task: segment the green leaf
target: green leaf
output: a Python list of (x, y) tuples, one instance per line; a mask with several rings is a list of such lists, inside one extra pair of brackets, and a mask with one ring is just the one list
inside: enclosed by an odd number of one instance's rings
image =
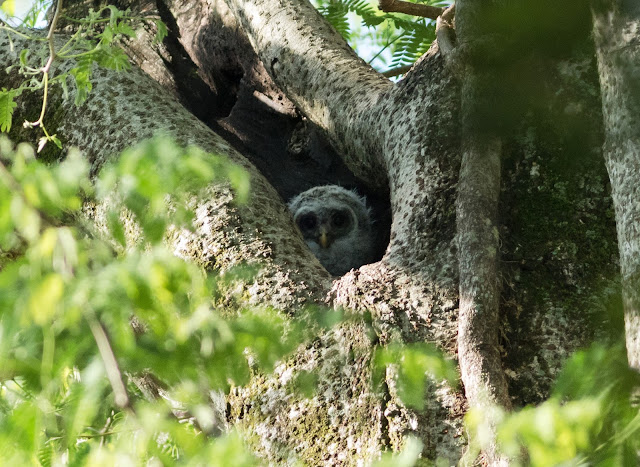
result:
[(129, 58), (121, 48), (114, 46), (103, 46), (93, 56), (93, 57), (97, 64), (105, 68), (111, 69), (118, 71), (128, 70), (130, 66)]
[(19, 60), (21, 65), (24, 67), (28, 65), (28, 57), (30, 53), (30, 50), (26, 48), (20, 52)]
[(14, 101), (16, 96), (16, 92), (12, 90), (7, 90), (6, 88), (2, 88), (0, 92), (0, 132), (9, 132), (11, 128), (12, 124), (12, 119), (14, 111), (17, 105)]
[(392, 344), (386, 347), (376, 349), (374, 360), (376, 368), (376, 379), (379, 380), (384, 377), (379, 372), (390, 365), (395, 369), (399, 398), (408, 406), (420, 409), (424, 408), (424, 396), (426, 377), (429, 376), (436, 380), (445, 380), (454, 386), (457, 384), (458, 374), (452, 361), (448, 359), (435, 347), (425, 343), (406, 345)]
[(237, 202), (241, 203), (245, 203), (248, 201), (250, 189), (250, 181), (248, 172), (239, 166), (230, 164), (227, 170), (227, 176), (235, 192)]
[(159, 20), (156, 20), (155, 23), (157, 30), (155, 37), (155, 42), (161, 43), (159, 42), (161, 42), (166, 38), (168, 34), (168, 30), (166, 25), (163, 21)]
[(417, 438), (410, 436), (405, 441), (404, 446), (400, 452), (394, 453), (390, 452), (384, 453), (381, 457), (381, 459), (375, 462), (372, 467), (413, 467), (421, 456), (422, 448), (422, 443)]
[(122, 22), (122, 21), (117, 24), (116, 32), (119, 34), (125, 35), (133, 39), (134, 39), (138, 36), (137, 35), (135, 31), (130, 25), (128, 22)]
[(56, 134), (50, 136), (50, 140), (53, 141), (56, 146), (60, 149), (62, 149), (62, 144), (60, 140), (57, 136)]
[(75, 105), (78, 106), (82, 104), (87, 99), (88, 95), (92, 89), (91, 76), (92, 75), (91, 68), (91, 62), (79, 62), (79, 66), (71, 69), (70, 73), (74, 80), (76, 87)]
[(107, 214), (107, 226), (112, 236), (121, 246), (126, 247), (126, 239), (124, 227), (120, 219), (120, 213), (116, 210), (109, 210)]
[(15, 225), (16, 230), (29, 242), (35, 242), (37, 239), (40, 231), (41, 221), (40, 217), (35, 210), (26, 204), (20, 195), (14, 195), (11, 201), (11, 205), (10, 207), (12, 219)]

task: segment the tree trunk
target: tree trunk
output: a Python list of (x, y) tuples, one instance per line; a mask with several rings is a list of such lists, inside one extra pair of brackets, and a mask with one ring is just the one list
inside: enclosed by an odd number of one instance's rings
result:
[(624, 295), (626, 343), (629, 362), (632, 367), (640, 370), (640, 232), (637, 225), (640, 214), (640, 204), (638, 200), (640, 185), (640, 133), (637, 128), (640, 117), (640, 51), (638, 47), (640, 39), (640, 5), (634, 2), (616, 1), (593, 1), (594, 30), (601, 87), (605, 133), (604, 154), (612, 186), (612, 196), (616, 214), (616, 221)]
[[(478, 225), (460, 219), (459, 195), (474, 201), (474, 191), (461, 192), (470, 151), (483, 148), (460, 126), (471, 102), (461, 101), (461, 89), (468, 89), (434, 44), (402, 81), (393, 84), (360, 60), (306, 0), (202, 0), (187, 2), (119, 2), (121, 7), (157, 12), (169, 26), (169, 36), (160, 46), (151, 44), (151, 32), (124, 46), (139, 69), (120, 73), (96, 68), (90, 98), (78, 109), (59, 92), (50, 97), (48, 126), (67, 146), (79, 145), (97, 170), (122, 149), (162, 131), (184, 144), (196, 144), (208, 151), (226, 155), (251, 173), (251, 196), (248, 205), (234, 206), (232, 192), (225, 186), (212, 186), (195, 205), (197, 236), (175, 232), (170, 240), (180, 256), (192, 258), (210, 269), (223, 269), (245, 262), (261, 266), (254, 282), (243, 284), (247, 301), (256, 306), (272, 306), (295, 316), (304, 304), (317, 303), (372, 315), (375, 338), (363, 324), (348, 324), (321, 338), (278, 367), (273, 376), (256, 375), (250, 386), (234, 389), (228, 398), (227, 420), (244, 431), (255, 450), (274, 463), (297, 458), (308, 464), (356, 464), (375, 459), (384, 448), (400, 449), (408, 433), (423, 440), (423, 457), (458, 462), (465, 446), (462, 418), (468, 396), (488, 381), (463, 377), (464, 393), (435, 381), (427, 387), (424, 411), (409, 410), (399, 399), (391, 377), (381, 390), (371, 386), (371, 348), (392, 341), (435, 343), (455, 359), (467, 343), (481, 354), (488, 348), (459, 336), (459, 308), (468, 299), (459, 295), (474, 279), (474, 268), (480, 268), (473, 241), (458, 243)], [(617, 327), (618, 253), (608, 180), (602, 156), (602, 116), (588, 11), (573, 15), (582, 28), (565, 34), (566, 23), (549, 25), (543, 35), (565, 39), (561, 47), (530, 47), (503, 70), (509, 97), (499, 109), (509, 129), (501, 134), (498, 165), (491, 163), (500, 183), (492, 186), (494, 251), (492, 261), (495, 289), (492, 304), (498, 321), (488, 329), (491, 352), (509, 389), (499, 399), (516, 407), (544, 400), (566, 356)], [(311, 185), (330, 182), (356, 187), (376, 205), (380, 238), (387, 238), (379, 261), (333, 279), (308, 250), (290, 217), (284, 201)], [(314, 370), (319, 376), (318, 392), (309, 400), (286, 392), (294, 370)], [(23, 97), (15, 121), (29, 118), (39, 106), (39, 96)], [(18, 60), (0, 35), (0, 56), (5, 64)], [(33, 140), (33, 135), (14, 124), (11, 136), (16, 140)], [(79, 16), (88, 2), (68, 2), (69, 14)], [(11, 87), (17, 77), (1, 74), (0, 87)], [(44, 157), (62, 158), (50, 144)]]

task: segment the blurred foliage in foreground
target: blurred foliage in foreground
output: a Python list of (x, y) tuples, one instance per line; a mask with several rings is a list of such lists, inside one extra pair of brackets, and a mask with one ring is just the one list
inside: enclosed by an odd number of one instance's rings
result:
[[(239, 268), (223, 275), (204, 272), (199, 266), (176, 257), (162, 243), (168, 226), (191, 229), (193, 213), (186, 209), (195, 192), (214, 181), (229, 183), (239, 203), (249, 198), (249, 183), (246, 172), (225, 160), (192, 147), (181, 148), (166, 138), (151, 140), (127, 150), (92, 183), (87, 162), (73, 148), (63, 162), (49, 166), (36, 161), (31, 145), (14, 146), (4, 137), (0, 143), (0, 452), (5, 465), (134, 465), (157, 462), (166, 465), (252, 465), (257, 462), (236, 431), (225, 432), (223, 395), (231, 386), (246, 384), (254, 372), (270, 372), (278, 362), (320, 332), (344, 321), (340, 312), (320, 310), (295, 320), (271, 309), (230, 309), (223, 295), (233, 288), (233, 280), (251, 280), (255, 271)], [(398, 364), (398, 383), (410, 404), (420, 403), (426, 371), (436, 377), (452, 375), (452, 362), (445, 363), (432, 346), (379, 351), (379, 367)], [(105, 215), (106, 231), (98, 231), (82, 212), (83, 206), (101, 203), (110, 207)], [(386, 455), (381, 462), (410, 466), (419, 454), (416, 442), (409, 442), (404, 453)], [(162, 398), (151, 399), (140, 382), (144, 374), (161, 382)], [(138, 241), (132, 241), (125, 233), (123, 207), (136, 219)], [(314, 378), (310, 377), (303, 392), (312, 398)]]
[[(206, 463), (231, 456), (240, 465), (251, 463), (252, 456), (246, 452), (240, 439), (233, 433), (214, 439), (197, 433), (214, 429), (215, 415), (208, 400), (209, 391), (247, 382), (250, 372), (246, 354), (250, 351), (256, 369), (267, 371), (304, 339), (303, 330), (276, 312), (251, 310), (225, 320), (212, 303), (223, 278), (205, 275), (199, 267), (175, 257), (161, 242), (168, 223), (189, 227), (190, 216), (184, 210), (171, 212), (166, 199), (180, 200), (215, 179), (228, 179), (240, 198), (247, 198), (247, 175), (224, 160), (193, 148), (182, 149), (162, 138), (124, 152), (117, 163), (104, 170), (94, 186), (89, 182), (88, 165), (78, 152), (72, 150), (62, 163), (49, 167), (35, 161), (33, 148), (23, 143), (14, 149), (7, 139), (0, 140), (0, 247), (3, 253), (0, 276), (0, 451), (6, 465), (27, 465), (37, 458), (41, 464), (99, 465), (136, 464), (154, 458), (161, 462)], [(84, 199), (100, 201), (109, 197), (113, 210), (107, 214), (110, 235), (95, 233), (80, 212)], [(166, 398), (145, 402), (131, 375), (151, 372), (167, 386)], [(122, 205), (136, 216), (142, 241), (123, 249)], [(174, 414), (178, 408), (193, 415), (192, 423), (182, 423)], [(135, 315), (146, 330), (137, 336), (130, 323)]]
[(480, 442), (472, 448), (471, 459), (477, 454), (488, 431), (487, 423), (492, 419), (497, 422), (499, 448), (514, 461), (512, 465), (539, 466), (640, 466), (640, 374), (629, 368), (625, 350), (623, 345), (608, 348), (597, 343), (590, 349), (578, 352), (570, 358), (558, 378), (551, 398), (536, 407), (526, 407), (516, 412), (507, 414), (495, 408), (492, 414), (472, 410), (467, 416), (467, 424), (473, 437)]

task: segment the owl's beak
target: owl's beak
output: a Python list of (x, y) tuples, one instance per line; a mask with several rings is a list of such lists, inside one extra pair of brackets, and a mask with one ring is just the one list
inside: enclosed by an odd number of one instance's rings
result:
[(327, 248), (329, 245), (329, 240), (327, 232), (324, 228), (321, 228), (320, 231), (319, 239), (319, 243), (322, 248)]

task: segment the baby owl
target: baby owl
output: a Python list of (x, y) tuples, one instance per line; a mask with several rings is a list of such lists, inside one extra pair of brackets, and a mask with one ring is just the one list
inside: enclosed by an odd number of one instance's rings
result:
[(289, 209), (308, 246), (324, 267), (333, 275), (342, 275), (352, 269), (373, 261), (375, 244), (372, 232), (370, 209), (366, 205), (365, 200), (354, 192), (336, 185), (326, 185), (312, 188), (294, 197), (289, 203)]

